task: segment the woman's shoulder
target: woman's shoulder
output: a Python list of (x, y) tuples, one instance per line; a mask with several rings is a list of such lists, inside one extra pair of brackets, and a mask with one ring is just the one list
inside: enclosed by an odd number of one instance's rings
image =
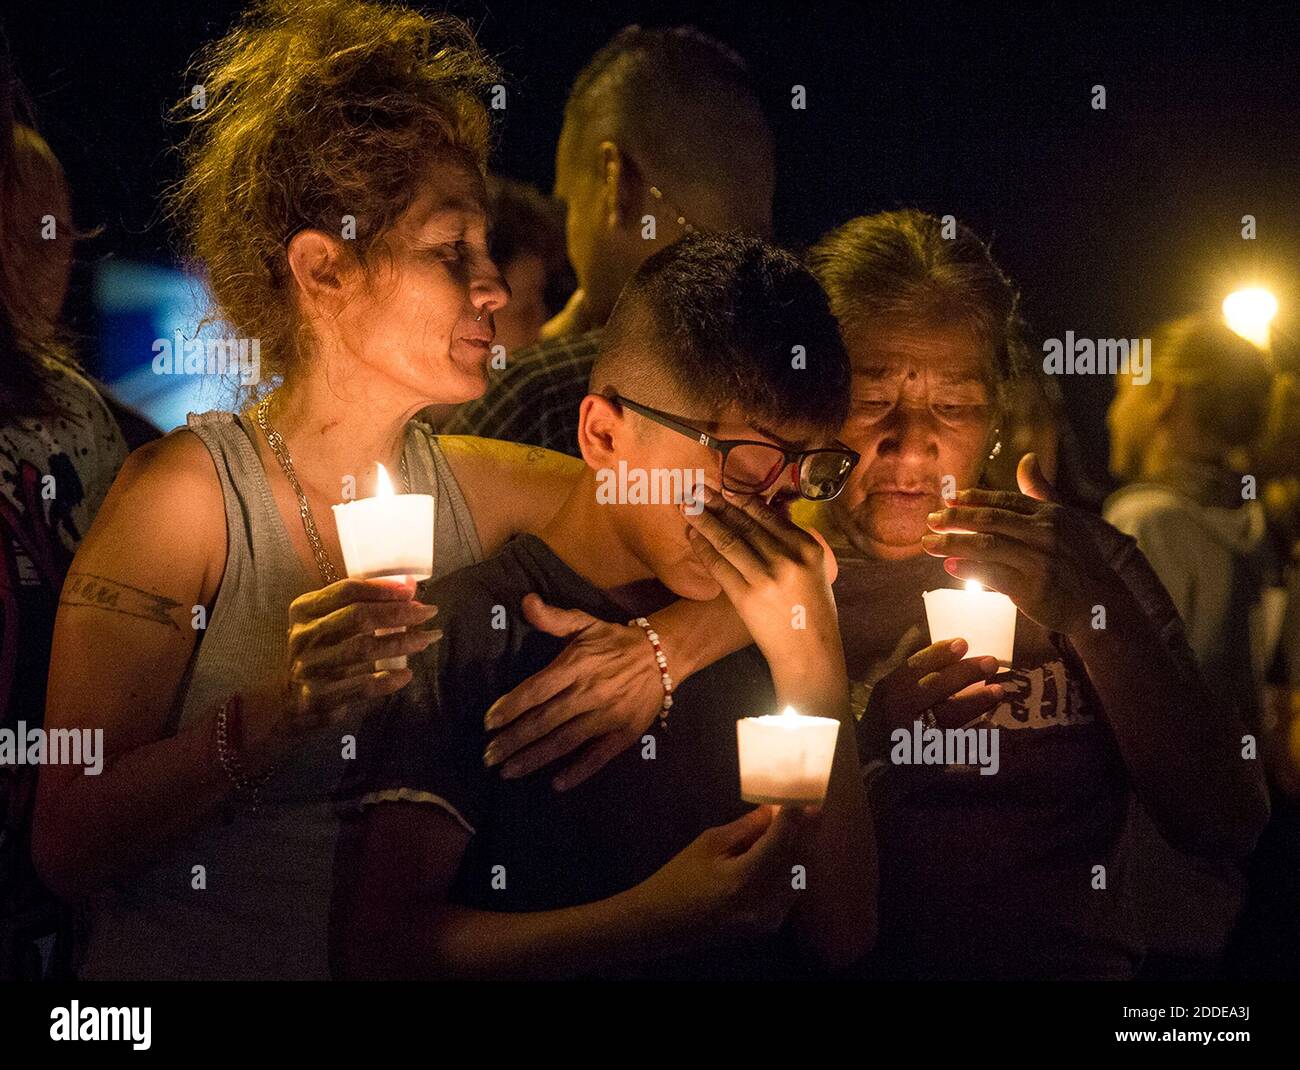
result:
[(537, 531), (555, 513), (585, 466), (582, 461), (540, 447), (463, 435), (443, 435), (435, 437), (472, 517), (483, 554), (491, 556), (512, 536), (523, 531)]
[(225, 519), (223, 491), (212, 454), (200, 436), (188, 427), (179, 427), (131, 452), (114, 483), (105, 507), (121, 514), (120, 518), (134, 524), (161, 523), (172, 532), (182, 530), (191, 536), (200, 536), (219, 527), (224, 536)]
[(128, 457), (124, 472), (129, 468), (133, 478), (160, 481), (180, 480), (192, 489), (204, 484), (219, 484), (212, 456), (207, 446), (199, 434), (188, 426), (176, 428), (157, 439), (135, 449)]
[(585, 466), (581, 460), (537, 446), (466, 435), (435, 435), (436, 442), (462, 491), (470, 501), (472, 509), (478, 497), (507, 503), (517, 495), (530, 496), (539, 495), (548, 499), (567, 491)]
[(179, 428), (132, 451), (122, 467), (79, 550), (79, 568), (170, 597), (206, 602), (218, 585), (224, 569), (227, 535), (223, 491), (211, 456), (202, 441), (188, 428)]

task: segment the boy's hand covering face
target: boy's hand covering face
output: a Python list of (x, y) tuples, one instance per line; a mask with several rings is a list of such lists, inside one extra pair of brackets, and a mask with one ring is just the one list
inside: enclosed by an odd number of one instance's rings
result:
[(824, 541), (798, 526), (757, 495), (737, 496), (706, 484), (703, 510), (694, 516), (685, 503), (680, 508), (688, 524), (691, 549), (725, 592), (769, 663), (783, 657), (810, 655), (809, 638), (829, 634), (839, 637), (827, 563), (830, 552)]

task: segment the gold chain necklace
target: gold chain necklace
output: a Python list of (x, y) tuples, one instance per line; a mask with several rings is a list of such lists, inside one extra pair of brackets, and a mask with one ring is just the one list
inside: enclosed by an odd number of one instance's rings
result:
[[(256, 410), (257, 422), (297, 498), (301, 520), (319, 570), (326, 585), (338, 581), (338, 574), (320, 538), (311, 508), (296, 476), (291, 457), (280, 433), (270, 426), (268, 415), (271, 395), (267, 394), (259, 403)], [(410, 494), (410, 481), (404, 447), (400, 461), (400, 470), (406, 492)]]

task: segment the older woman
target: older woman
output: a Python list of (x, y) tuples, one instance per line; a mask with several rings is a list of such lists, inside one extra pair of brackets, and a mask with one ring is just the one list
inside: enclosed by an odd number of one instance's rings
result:
[[(82, 974), (87, 977), (322, 977), (328, 974), (326, 926), (336, 825), (329, 797), (353, 751), (357, 719), (410, 682), (409, 669), (378, 669), (379, 659), (418, 654), (438, 638), (412, 584), (348, 578), (330, 505), (372, 491), (381, 462), (399, 487), (436, 497), (435, 570), (440, 575), (482, 558), (519, 530), (536, 530), (560, 502), (578, 465), (540, 451), (469, 439), (439, 440), (411, 417), (429, 404), (461, 402), (484, 391), (494, 320), (508, 293), (488, 253), (483, 175), (490, 129), (482, 98), (499, 74), (455, 19), (348, 0), (270, 0), (210, 50), (181, 109), (193, 126), (175, 206), (230, 332), (259, 342), (263, 383), (242, 411), (191, 415), (188, 426), (131, 455), (75, 559), (58, 614), (48, 697), (48, 726), (103, 731), (105, 770), (92, 778), (76, 767), (47, 767), (41, 779), (34, 835), (36, 863), (50, 886), (69, 899), (90, 899), (92, 924)], [(622, 682), (623, 700), (655, 709), (661, 694), (653, 653), (638, 629), (609, 627), (577, 653), (587, 663), (630, 666), (600, 674)], [(668, 622), (659, 622), (666, 644), (690, 642)]]
[[(1197, 855), (1240, 858), (1249, 852), (1269, 812), (1257, 764), (1241, 758), (1242, 727), (1197, 673), (1173, 607), (1133, 542), (1093, 516), (1059, 502), (1031, 453), (1017, 466), (1018, 493), (985, 489), (985, 467), (1000, 450), (1017, 386), (1039, 373), (1021, 337), (1017, 294), (976, 234), (914, 210), (853, 219), (819, 241), (810, 258), (830, 297), (853, 362), (853, 402), (842, 437), (864, 460), (821, 521), (841, 560), (835, 591), (851, 679), (863, 682), (863, 731), (881, 771), (874, 787), (881, 865), (881, 966), (884, 973), (912, 977), (1122, 977), (1131, 975), (1140, 949), (1123, 907), (1121, 837), (1129, 801), (1136, 796), (1169, 842)], [(964, 641), (926, 644), (922, 591), (976, 579), (1008, 596), (1019, 609), (1011, 667), (967, 657)], [(914, 751), (895, 742), (918, 722), (938, 729), (972, 728), (998, 759), (991, 763), (913, 764)]]

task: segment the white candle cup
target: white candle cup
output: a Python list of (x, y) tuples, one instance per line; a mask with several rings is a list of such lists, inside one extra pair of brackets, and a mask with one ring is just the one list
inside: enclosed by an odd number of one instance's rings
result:
[[(427, 580), (432, 574), (433, 559), (435, 499), (427, 494), (393, 494), (386, 472), (380, 464), (379, 495), (332, 506), (348, 577)], [(376, 660), (376, 671), (407, 668), (407, 656)], [(401, 633), (406, 628), (376, 629), (375, 636)]]
[(837, 719), (800, 715), (788, 706), (782, 714), (745, 718), (736, 721), (742, 799), (749, 803), (794, 806), (818, 805), (825, 800), (840, 725)]
[(923, 597), (932, 643), (962, 638), (968, 643), (968, 658), (990, 656), (995, 657), (1001, 666), (1010, 667), (1012, 662), (1017, 611), (1014, 603), (1002, 593), (984, 590), (976, 581), (969, 581), (966, 589), (941, 589), (923, 592)]

